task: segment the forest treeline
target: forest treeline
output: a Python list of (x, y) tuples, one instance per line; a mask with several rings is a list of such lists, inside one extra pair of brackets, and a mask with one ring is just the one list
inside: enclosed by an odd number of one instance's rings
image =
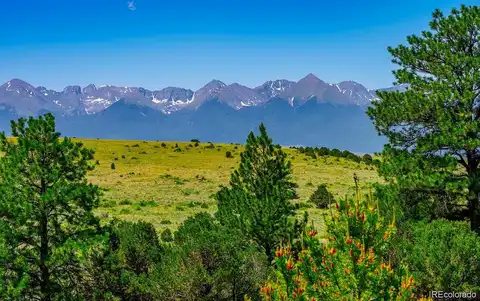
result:
[(258, 135), (249, 133), (237, 169), (232, 172), (229, 184), (221, 187), (214, 196), (218, 206), (215, 214), (199, 213), (189, 218), (174, 231), (168, 230), (158, 234), (150, 222), (102, 221), (93, 213), (102, 198), (100, 188), (86, 181), (88, 172), (95, 168), (94, 151), (56, 133), (54, 116), (50, 114), (12, 121), (12, 139), (0, 134), (0, 254), (0, 300), (351, 300), (407, 300), (428, 298), (431, 291), (464, 292), (464, 297), (480, 294), (480, 134), (480, 7), (462, 6), (446, 16), (435, 10), (429, 31), (407, 37), (408, 44), (388, 49), (399, 68), (394, 73), (399, 84), (409, 84), (407, 92), (382, 91), (367, 112), (379, 133), (388, 138), (376, 167), (385, 182), (372, 186), (372, 193), (364, 196), (358, 188), (358, 178), (351, 179), (357, 193), (345, 199), (335, 199), (322, 182), (309, 200), (325, 210), (326, 233), (319, 233), (306, 214), (299, 218), (298, 208), (292, 201), (297, 195), (291, 164), (282, 148), (271, 140), (264, 125), (260, 125)]
[(311, 157), (311, 158), (316, 159), (319, 157), (328, 156), (339, 158), (345, 158), (352, 161), (358, 163), (362, 162), (369, 165), (372, 164), (378, 165), (381, 161), (377, 159), (373, 159), (372, 155), (368, 153), (360, 156), (347, 150), (340, 150), (335, 148), (331, 149), (324, 147), (292, 147), (290, 148), (295, 149), (300, 153), (304, 154)]

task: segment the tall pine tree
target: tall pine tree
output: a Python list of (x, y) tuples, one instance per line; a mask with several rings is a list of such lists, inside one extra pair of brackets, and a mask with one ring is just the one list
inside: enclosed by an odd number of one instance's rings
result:
[(422, 32), (420, 36), (412, 35), (407, 38), (408, 44), (388, 49), (393, 57), (393, 62), (401, 67), (393, 72), (398, 84), (407, 84), (410, 88), (405, 92), (378, 92), (379, 101), (375, 101), (368, 112), (380, 134), (385, 135), (389, 141), (383, 152), (384, 162), (380, 169), (383, 176), (403, 189), (413, 191), (417, 190), (433, 194), (444, 194), (450, 191), (464, 194), (463, 200), (468, 209), (468, 215), (472, 229), (480, 232), (479, 198), (480, 194), (480, 97), (480, 8), (476, 6), (462, 6), (458, 9), (453, 9), (448, 17), (438, 10), (433, 13), (433, 19), (430, 23), (430, 30)]
[(291, 219), (295, 214), (295, 205), (290, 201), (296, 197), (295, 189), (297, 185), (292, 180), (291, 174), (292, 170), (291, 164), (287, 159), (285, 154), (279, 145), (274, 145), (268, 135), (265, 127), (262, 122), (259, 128), (259, 136), (255, 136), (252, 131), (249, 135), (246, 142), (245, 150), (241, 155), (240, 167), (231, 174), (230, 187), (222, 187), (216, 195), (218, 206), (217, 218), (225, 225), (242, 233), (254, 241), (263, 248), (270, 261), (274, 259), (274, 252), (279, 244), (288, 242), (294, 229)]
[(98, 205), (99, 188), (86, 182), (85, 178), (88, 171), (93, 169), (89, 162), (93, 157), (93, 151), (67, 138), (60, 139), (60, 133), (55, 131), (55, 119), (50, 113), (37, 118), (21, 119), (12, 122), (12, 131), (13, 139), (6, 137), (4, 133), (0, 133), (0, 150), (4, 155), (0, 160), (0, 228), (3, 238), (4, 256), (0, 257), (3, 275), (3, 293), (5, 298), (16, 295), (26, 300), (52, 300), (57, 299), (68, 300), (75, 299), (76, 285), (81, 273), (79, 254), (87, 241), (97, 229), (98, 221), (91, 210)]

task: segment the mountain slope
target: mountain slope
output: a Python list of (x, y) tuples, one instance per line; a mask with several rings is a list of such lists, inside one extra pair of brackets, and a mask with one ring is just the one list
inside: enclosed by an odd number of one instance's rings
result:
[[(150, 90), (140, 87), (97, 86), (93, 84), (82, 87), (75, 85), (66, 86), (62, 91), (55, 91), (41, 86), (35, 87), (19, 79), (14, 79), (0, 86), (0, 130), (9, 130), (9, 120), (52, 111), (57, 116), (58, 130), (66, 135), (80, 137), (122, 139), (165, 140), (188, 140), (195, 138), (205, 141), (242, 143), (249, 131), (255, 130), (260, 122), (264, 122), (275, 141), (285, 145), (314, 145), (345, 149), (360, 152), (372, 152), (380, 150), (384, 140), (377, 135), (365, 110), (376, 97), (375, 92), (356, 82), (346, 81), (335, 84), (326, 83), (314, 75), (310, 74), (296, 82), (283, 79), (266, 82), (253, 89), (237, 83), (228, 85), (218, 80), (212, 80), (197, 91), (176, 87), (168, 87), (158, 90)], [(382, 90), (402, 90), (406, 87), (395, 87)]]

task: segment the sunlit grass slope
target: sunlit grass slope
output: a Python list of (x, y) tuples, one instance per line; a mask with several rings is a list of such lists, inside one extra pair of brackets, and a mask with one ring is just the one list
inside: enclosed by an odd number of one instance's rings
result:
[[(88, 177), (91, 182), (100, 186), (104, 192), (103, 200), (97, 213), (103, 216), (116, 217), (126, 220), (142, 220), (150, 222), (160, 230), (166, 227), (175, 228), (189, 216), (201, 211), (215, 212), (216, 207), (212, 196), (221, 184), (228, 184), (231, 172), (238, 166), (243, 145), (199, 143), (196, 147), (193, 143), (99, 140), (81, 140), (85, 146), (96, 150), (95, 159), (98, 160), (96, 168)], [(364, 191), (374, 182), (378, 181), (376, 172), (372, 167), (341, 158), (327, 157), (312, 158), (299, 153), (295, 150), (285, 148), (289, 158), (292, 162), (294, 179), (299, 186), (298, 191), (300, 198), (294, 201), (305, 205), (309, 197), (318, 184), (325, 183), (332, 193), (337, 196), (354, 193), (353, 173), (357, 173), (360, 181), (360, 186)], [(317, 227), (323, 228), (323, 211), (303, 206), (299, 213), (307, 210)], [(226, 151), (232, 152), (233, 158), (226, 158)], [(113, 163), (116, 169), (111, 169)]]

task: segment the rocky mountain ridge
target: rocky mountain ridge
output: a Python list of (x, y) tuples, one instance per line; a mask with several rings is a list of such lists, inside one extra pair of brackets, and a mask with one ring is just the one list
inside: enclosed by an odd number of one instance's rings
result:
[(213, 80), (196, 91), (178, 87), (167, 87), (160, 90), (150, 90), (140, 87), (122, 87), (110, 85), (98, 86), (91, 84), (83, 88), (77, 85), (66, 86), (62, 91), (52, 90), (42, 86), (35, 87), (20, 79), (13, 79), (0, 86), (0, 103), (13, 108), (20, 116), (34, 115), (46, 111), (52, 112), (66, 116), (96, 114), (106, 109), (121, 99), (129, 103), (133, 103), (144, 106), (169, 114), (184, 109), (196, 109), (209, 100), (215, 99), (237, 110), (246, 107), (263, 105), (273, 98), (282, 98), (294, 107), (301, 106), (311, 99), (315, 99), (320, 103), (329, 103), (337, 105), (355, 105), (363, 107), (368, 106), (371, 101), (376, 98), (375, 92), (354, 81), (346, 81), (335, 84), (328, 84), (311, 73), (296, 82), (284, 79), (268, 81), (257, 87), (252, 88), (236, 83), (228, 85), (218, 80)]

